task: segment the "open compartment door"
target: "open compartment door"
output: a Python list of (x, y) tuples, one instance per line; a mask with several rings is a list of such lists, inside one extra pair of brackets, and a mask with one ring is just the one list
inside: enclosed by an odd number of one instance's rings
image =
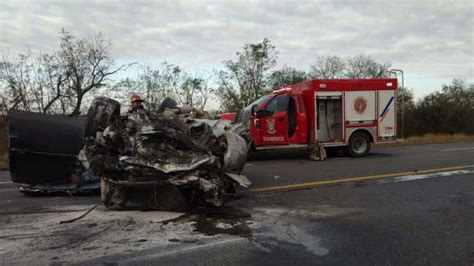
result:
[(318, 142), (343, 142), (342, 100), (342, 92), (316, 92), (316, 117), (317, 139)]

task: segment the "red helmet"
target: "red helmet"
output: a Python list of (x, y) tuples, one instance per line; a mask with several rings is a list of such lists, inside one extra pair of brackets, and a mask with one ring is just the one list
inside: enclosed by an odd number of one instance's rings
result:
[(139, 95), (135, 94), (131, 96), (131, 103), (138, 102), (143, 102), (143, 101)]

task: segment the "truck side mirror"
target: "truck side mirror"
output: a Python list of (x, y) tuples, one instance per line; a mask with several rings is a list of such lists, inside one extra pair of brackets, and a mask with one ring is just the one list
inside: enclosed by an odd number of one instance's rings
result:
[(260, 109), (262, 110), (258, 110), (256, 113), (256, 117), (260, 118), (261, 117), (265, 117), (270, 116), (274, 113), (273, 112), (265, 109)]
[(258, 105), (256, 104), (251, 107), (251, 112), (252, 116), (256, 117), (257, 115), (257, 111)]

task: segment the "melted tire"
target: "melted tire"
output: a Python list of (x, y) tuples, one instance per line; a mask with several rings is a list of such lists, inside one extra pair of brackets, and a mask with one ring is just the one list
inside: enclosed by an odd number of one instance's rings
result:
[(86, 124), (84, 130), (84, 138), (90, 137), (95, 138), (97, 132), (105, 130), (112, 120), (120, 115), (120, 103), (112, 99), (105, 97), (97, 97), (92, 103), (88, 110), (87, 115)]

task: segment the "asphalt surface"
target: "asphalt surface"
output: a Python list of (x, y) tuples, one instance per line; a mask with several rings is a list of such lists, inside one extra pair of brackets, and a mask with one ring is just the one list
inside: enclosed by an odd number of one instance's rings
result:
[[(468, 143), (382, 148), (376, 148), (370, 156), (355, 159), (337, 156), (321, 162), (307, 160), (304, 150), (263, 152), (251, 155), (244, 172), (253, 182), (252, 189), (319, 181), (397, 173), (403, 173), (398, 176), (365, 182), (354, 182), (308, 189), (289, 190), (267, 193), (248, 193), (239, 197), (227, 206), (227, 210), (237, 214), (233, 218), (205, 214), (185, 215), (170, 221), (157, 221), (158, 212), (136, 213), (120, 213), (99, 209), (76, 223), (59, 225), (59, 221), (79, 215), (98, 201), (99, 197), (50, 197), (28, 198), (17, 192), (15, 184), (9, 183), (7, 172), (0, 173), (0, 264), (59, 263), (100, 264), (104, 263), (135, 264), (221, 265), (252, 264), (294, 265), (320, 264), (391, 265), (474, 265), (474, 143)], [(407, 175), (402, 172), (420, 171), (435, 168), (441, 170), (421, 175)], [(247, 212), (250, 217), (238, 214)]]
[(292, 150), (278, 150), (253, 153), (245, 169), (245, 174), (252, 178), (253, 187), (263, 187), (277, 185), (350, 177), (402, 172), (445, 167), (469, 165), (474, 164), (474, 143), (459, 143), (455, 144), (424, 145), (396, 147), (374, 148), (368, 156), (360, 158), (354, 158), (338, 155), (325, 161), (317, 162), (307, 159), (306, 149)]

